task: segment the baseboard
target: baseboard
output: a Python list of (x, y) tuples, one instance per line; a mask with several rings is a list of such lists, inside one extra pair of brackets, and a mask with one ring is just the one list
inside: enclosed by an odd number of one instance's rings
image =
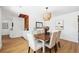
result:
[(73, 39), (65, 38), (60, 38), (67, 41), (69, 41), (75, 43), (79, 43), (79, 42)]

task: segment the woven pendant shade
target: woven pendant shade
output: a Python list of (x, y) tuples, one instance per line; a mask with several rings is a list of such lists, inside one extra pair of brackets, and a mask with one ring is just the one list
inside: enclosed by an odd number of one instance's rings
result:
[(50, 13), (47, 9), (49, 8), (47, 6), (46, 9), (43, 15), (43, 18), (45, 21), (49, 21), (51, 17), (51, 11)]

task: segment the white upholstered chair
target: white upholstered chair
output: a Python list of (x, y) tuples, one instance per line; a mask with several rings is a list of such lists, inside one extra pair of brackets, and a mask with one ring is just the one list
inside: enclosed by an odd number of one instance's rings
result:
[(60, 39), (61, 31), (59, 31), (58, 30), (57, 35), (56, 41), (55, 41), (59, 48), (61, 47), (60, 43)]
[(55, 46), (55, 41), (57, 32), (53, 32), (50, 38), (50, 41), (45, 43), (45, 46), (49, 48), (51, 53), (51, 49)]
[(32, 32), (27, 31), (27, 38), (29, 43), (29, 47), (28, 52), (30, 52), (30, 47), (34, 52), (35, 54), (37, 50), (41, 48), (42, 48), (42, 42), (40, 42), (37, 40), (35, 38)]
[(57, 44), (60, 48), (60, 37), (61, 31), (60, 31), (56, 30), (58, 31), (53, 31), (51, 37), (50, 36), (50, 41), (45, 43), (45, 46), (49, 48), (50, 50), (51, 53), (51, 49), (54, 47), (55, 52), (57, 52)]

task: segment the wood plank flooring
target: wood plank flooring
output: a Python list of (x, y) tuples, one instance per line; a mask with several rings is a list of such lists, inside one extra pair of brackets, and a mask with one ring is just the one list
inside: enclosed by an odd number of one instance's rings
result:
[[(1, 50), (0, 48), (0, 53), (27, 53), (28, 49), (28, 43), (26, 39), (25, 41), (25, 39), (21, 37), (17, 38), (12, 38), (14, 39), (10, 38), (8, 37), (10, 36), (3, 36), (2, 38), (3, 46)], [(72, 42), (64, 40), (61, 39), (60, 43), (61, 41), (61, 48), (58, 48), (58, 53), (78, 53), (79, 51), (79, 44)], [(49, 53), (49, 49), (46, 49), (46, 53)], [(36, 52), (40, 53), (43, 51), (39, 50)], [(52, 54), (54, 51), (54, 49), (52, 49)], [(32, 51), (33, 53), (32, 48), (30, 52), (32, 53)]]

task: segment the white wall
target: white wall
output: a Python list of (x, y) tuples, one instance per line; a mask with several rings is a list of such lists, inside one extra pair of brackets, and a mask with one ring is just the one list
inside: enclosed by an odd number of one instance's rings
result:
[(55, 29), (55, 25), (56, 21), (62, 21), (63, 19), (64, 23), (64, 30), (62, 32), (61, 36), (63, 39), (75, 42), (78, 42), (78, 19), (79, 11), (71, 13), (68, 14), (65, 14), (60, 16), (54, 17), (51, 21), (51, 27), (50, 25), (51, 29), (51, 30)]
[[(2, 35), (10, 35), (10, 37), (18, 37), (22, 36), (22, 32), (24, 27), (23, 20), (23, 19), (18, 17), (18, 13), (17, 15), (12, 12), (8, 10), (3, 8), (2, 11), (2, 23), (8, 23), (8, 29), (2, 29)], [(14, 25), (13, 30), (11, 30), (12, 26), (12, 21)]]
[(1, 30), (1, 7), (0, 9), (0, 49), (2, 46), (2, 38), (1, 33), (2, 35)]
[[(43, 25), (46, 26), (50, 26), (50, 21), (46, 22), (48, 21), (44, 22), (43, 15), (44, 11), (44, 7), (39, 6), (41, 7), (36, 6), (38, 7), (30, 7), (29, 14), (29, 20), (30, 24), (29, 22), (30, 29), (31, 31), (34, 27), (35, 29), (35, 23), (38, 22), (43, 22)], [(53, 12), (52, 11), (52, 13), (53, 13)]]
[(2, 23), (8, 23), (8, 29), (2, 29), (2, 35), (9, 35), (10, 30), (11, 26), (11, 23), (13, 19), (13, 15), (10, 11), (3, 9), (2, 10)]
[(23, 18), (14, 17), (12, 21), (13, 23), (13, 30), (10, 31), (10, 37), (12, 38), (24, 36), (21, 34), (23, 34), (24, 28), (24, 23)]

